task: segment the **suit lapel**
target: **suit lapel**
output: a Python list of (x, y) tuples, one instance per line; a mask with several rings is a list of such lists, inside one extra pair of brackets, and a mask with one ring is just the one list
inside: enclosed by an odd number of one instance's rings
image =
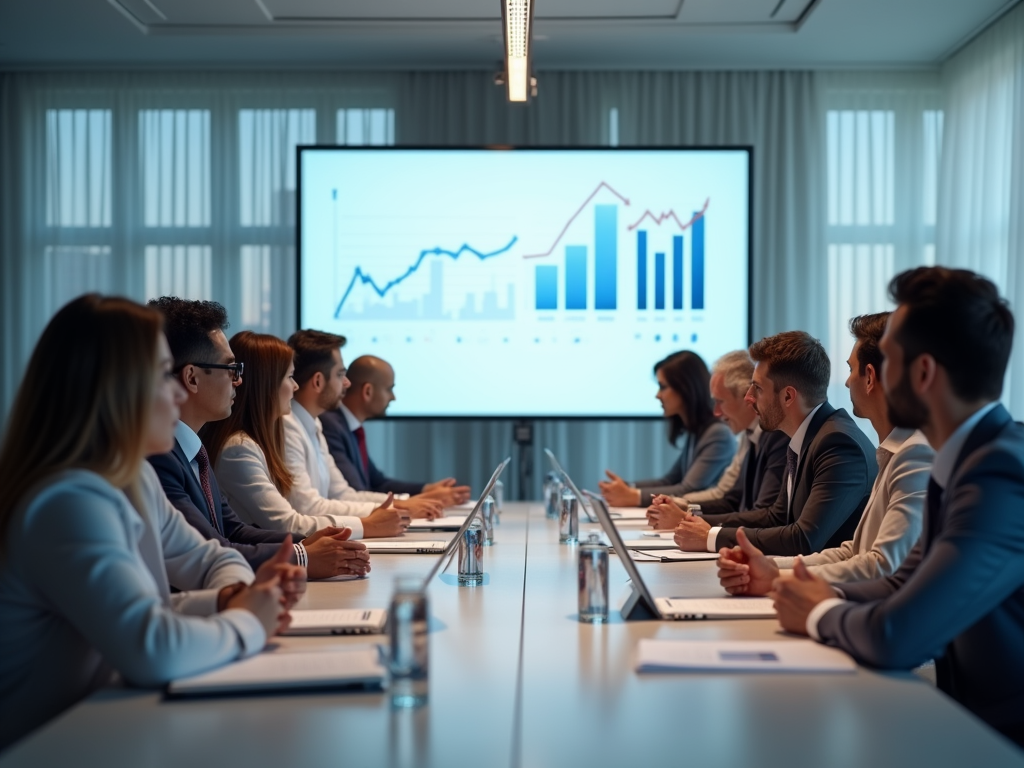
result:
[(952, 495), (949, 491), (956, 486), (960, 469), (964, 463), (975, 451), (994, 440), (1012, 418), (1000, 403), (988, 413), (975, 427), (968, 436), (956, 459), (954, 470), (945, 490), (941, 491), (941, 500), (934, 507), (934, 511), (929, 505), (929, 529), (927, 539), (929, 548), (943, 526), (948, 502)]
[[(176, 439), (173, 453), (182, 466), (187, 491), (196, 508), (207, 513), (208, 519), (210, 514), (204, 493), (201, 486), (192, 469), (191, 465), (179, 443)], [(210, 471), (210, 479), (216, 517), (216, 521), (210, 520), (218, 530), (223, 530), (223, 525), (219, 511), (220, 491), (212, 471)]]
[(343, 413), (340, 413), (345, 436), (349, 447), (349, 454), (362, 481), (364, 488), (369, 488), (369, 480), (362, 462), (357, 440), (349, 426), (347, 419)]
[(812, 444), (825, 421), (837, 410), (825, 400), (815, 414), (808, 426), (801, 449), (793, 482), (793, 493), (795, 498), (802, 477), (802, 473)]

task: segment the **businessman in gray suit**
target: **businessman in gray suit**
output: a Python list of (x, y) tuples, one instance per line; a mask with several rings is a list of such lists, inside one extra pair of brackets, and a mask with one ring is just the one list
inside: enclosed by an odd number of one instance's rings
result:
[(998, 402), (1012, 345), (1014, 321), (1010, 310), (991, 282), (967, 270), (922, 267), (894, 277), (889, 292), (897, 305), (879, 345), (885, 357), (882, 380), (894, 425), (921, 429), (937, 452), (929, 481), (922, 537), (899, 570), (890, 577), (842, 586), (841, 592), (797, 564), (791, 577), (777, 579), (772, 588), (781, 626), (842, 649), (862, 663), (881, 668), (908, 669), (935, 657), (938, 687), (1008, 737), (1024, 747), (1024, 430)]

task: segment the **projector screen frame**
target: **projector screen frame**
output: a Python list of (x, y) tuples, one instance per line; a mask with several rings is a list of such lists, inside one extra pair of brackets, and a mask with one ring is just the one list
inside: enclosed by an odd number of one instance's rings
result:
[[(754, 145), (737, 144), (649, 146), (635, 146), (617, 147), (586, 145), (567, 146), (483, 145), (450, 146), (446, 145), (401, 145), (379, 146), (325, 144), (297, 144), (296, 149), (295, 254), (296, 305), (295, 327), (302, 329), (302, 156), (304, 152), (329, 151), (352, 151), (389, 153), (411, 151), (443, 152), (458, 151), (478, 151), (482, 152), (549, 151), (563, 152), (590, 151), (609, 152), (744, 151), (748, 155), (747, 180), (747, 346), (753, 343), (753, 277), (754, 255)], [(577, 415), (481, 414), (465, 415), (461, 414), (401, 415), (381, 417), (390, 420), (423, 421), (507, 421), (514, 422), (537, 421), (664, 421), (663, 415)], [(707, 360), (709, 366), (715, 361)]]

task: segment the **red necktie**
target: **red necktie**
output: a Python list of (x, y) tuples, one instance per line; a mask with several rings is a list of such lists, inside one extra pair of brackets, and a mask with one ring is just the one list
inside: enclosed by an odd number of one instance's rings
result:
[(369, 477), (369, 459), (366, 447), (364, 427), (360, 426), (352, 432), (356, 438), (364, 471), (367, 478)]
[(215, 509), (209, 471), (209, 461), (207, 451), (203, 445), (195, 457), (199, 468), (199, 476), (200, 484), (207, 502), (209, 512), (209, 516), (214, 528), (220, 533), (221, 532)]

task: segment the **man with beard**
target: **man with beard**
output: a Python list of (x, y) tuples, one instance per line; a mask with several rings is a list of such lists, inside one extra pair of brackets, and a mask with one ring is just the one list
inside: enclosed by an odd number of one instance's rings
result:
[(782, 486), (773, 506), (743, 512), (702, 517), (685, 515), (676, 529), (675, 540), (681, 550), (718, 552), (737, 543), (737, 528), (743, 526), (750, 541), (765, 554), (781, 556), (807, 554), (838, 545), (852, 537), (866, 505), (877, 471), (873, 446), (845, 410), (833, 408), (825, 399), (832, 366), (821, 343), (805, 332), (793, 331), (770, 336), (752, 345), (749, 350), (755, 366), (747, 398), (758, 415), (763, 431), (780, 430), (790, 437)]
[(910, 669), (935, 656), (938, 687), (1005, 735), (1024, 747), (1024, 430), (998, 402), (1012, 345), (1014, 320), (1007, 305), (991, 282), (969, 271), (925, 266), (894, 277), (889, 292), (897, 305), (880, 344), (885, 358), (882, 375), (893, 425), (921, 429), (936, 452), (927, 493), (923, 531), (918, 543), (894, 576), (834, 588), (797, 562), (792, 577), (777, 579), (772, 588), (782, 628), (840, 648), (863, 664), (890, 669)]
[[(847, 382), (855, 416), (870, 420), (878, 436), (880, 446), (876, 452), (879, 470), (870, 499), (853, 538), (836, 547), (801, 558), (812, 572), (831, 582), (859, 581), (892, 575), (901, 564), (920, 536), (925, 498), (934, 453), (921, 431), (892, 426), (880, 379), (883, 358), (879, 346), (890, 312), (853, 317), (849, 327), (857, 340), (848, 360), (850, 372)], [(722, 585), (730, 594), (763, 595), (769, 592), (775, 579), (795, 567), (794, 558), (769, 558), (751, 544), (741, 530), (737, 534), (738, 546), (720, 553), (718, 574)]]
[[(353, 489), (336, 466), (325, 439), (319, 417), (323, 413), (337, 408), (343, 393), (350, 383), (339, 351), (346, 341), (344, 337), (315, 330), (300, 330), (290, 336), (287, 343), (295, 352), (294, 380), (297, 385), (291, 413), (284, 416), (284, 450), (287, 467), (294, 480), (287, 499), (299, 514), (313, 516), (347, 513), (347, 506), (338, 511), (339, 502), (364, 503), (368, 515), (376, 505), (387, 502), (388, 494)], [(400, 495), (394, 497), (394, 506), (410, 517), (432, 519), (441, 515), (442, 503), (428, 497)]]

